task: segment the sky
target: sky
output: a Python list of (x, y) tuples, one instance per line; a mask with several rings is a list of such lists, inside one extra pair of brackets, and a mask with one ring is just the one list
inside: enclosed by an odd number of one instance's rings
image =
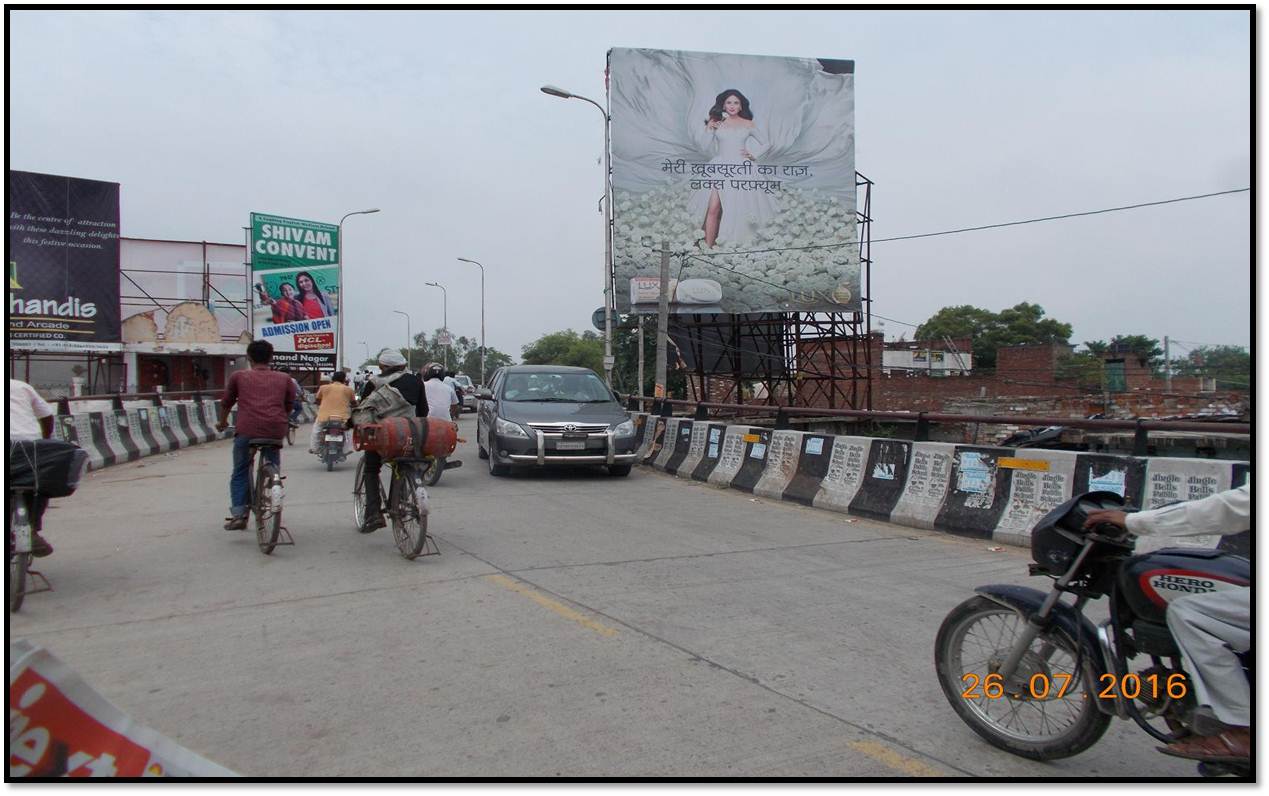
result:
[[(855, 60), (856, 168), (872, 181), (873, 239), (1072, 213), (1252, 186), (1252, 16), (1246, 11), (515, 11), (13, 11), (9, 14), (9, 168), (120, 182), (123, 236), (239, 243), (251, 211), (332, 222), (351, 211), (377, 207), (381, 213), (350, 218), (345, 225), (346, 341), (352, 356), (405, 342), (404, 310), (416, 332), (441, 326), (442, 294), (426, 281), (447, 287), (449, 327), (456, 334), (480, 334), (480, 271), (457, 257), (484, 263), (487, 344), (515, 356), (540, 335), (565, 328), (584, 330), (603, 298), (602, 116), (588, 103), (546, 96), (538, 87), (550, 83), (604, 103), (605, 52), (619, 46)], [(1175, 340), (1174, 356), (1202, 344), (1251, 345), (1252, 200), (1247, 192), (1144, 209), (872, 246), (873, 319), (894, 340), (945, 306), (969, 304), (997, 311), (1026, 300), (1074, 327), (1073, 343), (1133, 333)]]

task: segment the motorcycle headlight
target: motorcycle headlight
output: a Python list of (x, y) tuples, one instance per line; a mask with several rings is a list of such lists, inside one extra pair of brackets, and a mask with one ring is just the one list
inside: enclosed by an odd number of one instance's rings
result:
[(635, 432), (635, 425), (633, 419), (631, 419), (617, 425), (613, 430), (615, 437), (623, 438), (633, 436)]
[(497, 434), (510, 437), (528, 438), (528, 435), (520, 425), (500, 418), (495, 418), (495, 430)]

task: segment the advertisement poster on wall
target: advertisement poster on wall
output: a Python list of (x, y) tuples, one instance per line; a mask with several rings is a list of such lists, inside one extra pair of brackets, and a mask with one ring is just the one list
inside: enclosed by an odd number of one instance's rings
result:
[(330, 372), (335, 369), (340, 289), (338, 277), (338, 226), (329, 224), (252, 212), (248, 244), (252, 267), (252, 319), (253, 339), (270, 341), (274, 348), (274, 361), (277, 365)]
[(18, 171), (7, 171), (8, 220), (8, 346), (15, 349), (53, 351), (118, 351), (122, 349), (120, 333), (119, 244), (120, 209), (118, 183)]
[(845, 60), (738, 55), (644, 49), (615, 48), (609, 51), (609, 97), (612, 131), (613, 234), (616, 304), (620, 312), (656, 312), (660, 288), (660, 250), (664, 244), (672, 252), (670, 298), (673, 313), (850, 312), (860, 309), (854, 146), (854, 61)]

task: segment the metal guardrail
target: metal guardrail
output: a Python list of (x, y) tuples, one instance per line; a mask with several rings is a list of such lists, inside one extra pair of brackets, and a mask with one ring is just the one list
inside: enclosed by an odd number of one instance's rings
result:
[[(70, 402), (81, 401), (111, 401), (114, 410), (123, 411), (123, 401), (149, 401), (155, 406), (162, 406), (165, 400), (173, 400), (213, 398), (218, 399), (224, 395), (223, 387), (215, 389), (155, 392), (151, 393), (114, 393), (57, 397), (58, 415), (71, 415)], [(302, 386), (308, 393), (312, 391)]]
[(1215, 433), (1227, 435), (1251, 435), (1251, 423), (1156, 420), (1140, 418), (1133, 420), (1093, 419), (1061, 417), (978, 415), (842, 409), (705, 402), (626, 395), (627, 409), (641, 411), (645, 402), (651, 402), (650, 412), (655, 415), (672, 416), (675, 407), (694, 408), (693, 419), (709, 420), (711, 411), (731, 412), (733, 416), (743, 414), (774, 414), (776, 430), (792, 428), (788, 419), (795, 416), (838, 417), (862, 420), (916, 422), (914, 441), (928, 441), (930, 423), (975, 423), (1034, 427), (1061, 426), (1079, 429), (1134, 432), (1134, 455), (1147, 456), (1149, 431), (1165, 431)]

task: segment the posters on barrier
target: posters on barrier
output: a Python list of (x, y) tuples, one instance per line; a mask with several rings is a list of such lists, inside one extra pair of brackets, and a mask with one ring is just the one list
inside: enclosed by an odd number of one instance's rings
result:
[[(1152, 458), (1147, 460), (1142, 509), (1154, 509), (1173, 503), (1199, 499), (1230, 488), (1232, 468), (1229, 462), (1212, 460)], [(1177, 537), (1162, 537), (1150, 535), (1138, 538), (1137, 553), (1171, 546), (1213, 548), (1219, 545), (1222, 537), (1215, 535)]]
[(44, 777), (235, 777), (235, 773), (198, 755), (129, 718), (48, 651), (23, 639), (9, 645), (9, 778)]
[(656, 312), (660, 289), (659, 250), (663, 244), (676, 253), (670, 295), (673, 313), (731, 313), (858, 310), (860, 292), (855, 200), (854, 127), (854, 62), (847, 60), (761, 56), (641, 49), (615, 48), (609, 51), (609, 98), (612, 122), (613, 247), (616, 307), (622, 312)]
[(121, 351), (119, 227), (120, 222), (119, 183), (10, 170), (7, 181), (8, 232), (6, 249), (9, 282), (8, 347), (49, 351)]
[(899, 524), (932, 529), (949, 490), (955, 454), (955, 445), (919, 442), (912, 445), (911, 459), (902, 494), (891, 514), (890, 521)]
[(782, 498), (785, 489), (796, 474), (804, 432), (781, 430), (773, 432), (768, 452), (766, 468), (753, 489), (754, 494), (777, 499)]
[(1047, 512), (1071, 497), (1077, 457), (1073, 452), (1028, 449), (1019, 451), (1012, 457), (1003, 457), (998, 460), (999, 467), (1013, 470), (1008, 501), (992, 536), (993, 540), (1028, 546), (1032, 529)]
[(248, 244), (252, 268), (252, 317), (253, 339), (270, 341), (274, 348), (273, 362), (280, 366), (331, 372), (335, 368), (341, 288), (337, 266), (339, 254), (338, 226), (329, 224), (252, 212)]

